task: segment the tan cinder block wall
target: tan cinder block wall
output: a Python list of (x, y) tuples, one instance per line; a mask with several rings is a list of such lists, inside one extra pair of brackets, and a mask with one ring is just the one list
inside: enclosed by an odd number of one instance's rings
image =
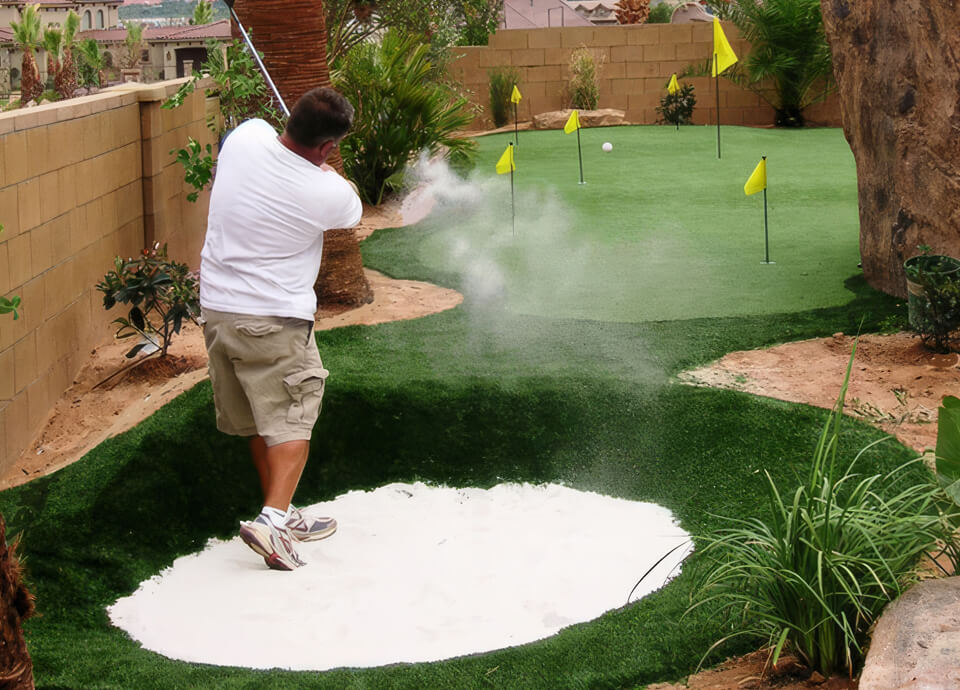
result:
[[(472, 102), (484, 110), (472, 123), (475, 130), (493, 127), (487, 111), (489, 98), (489, 69), (501, 66), (513, 66), (520, 71), (522, 100), (518, 109), (519, 119), (528, 120), (537, 114), (569, 107), (566, 88), (569, 77), (569, 60), (574, 49), (584, 45), (601, 61), (599, 107), (624, 110), (628, 121), (638, 124), (654, 124), (658, 118), (657, 107), (672, 73), (681, 73), (688, 65), (710, 60), (712, 48), (712, 24), (695, 23), (529, 29), (501, 31), (491, 36), (489, 46), (458, 48), (448, 70), (452, 79), (465, 87)], [(741, 125), (773, 125), (774, 110), (753, 93), (720, 79), (720, 111), (722, 124)], [(713, 78), (701, 77), (681, 80), (694, 86), (697, 103), (693, 116), (694, 124), (716, 123), (716, 97)], [(812, 107), (807, 115), (813, 123), (840, 126), (839, 106), (832, 97), (826, 103)], [(724, 31), (738, 57), (742, 59), (749, 51), (749, 46), (732, 23), (723, 22)]]
[(45, 422), (54, 403), (73, 380), (90, 349), (112, 338), (118, 307), (107, 313), (95, 285), (112, 266), (114, 256), (133, 257), (152, 240), (169, 243), (171, 256), (197, 266), (205, 226), (206, 194), (195, 204), (187, 203), (182, 168), (168, 151), (184, 146), (188, 133), (206, 144), (212, 136), (205, 126), (206, 105), (202, 90), (189, 98), (182, 109), (151, 115), (180, 82), (146, 86), (132, 85), (58, 103), (0, 114), (0, 225), (0, 296), (20, 295), (23, 303), (19, 320), (0, 314), (0, 475), (6, 475)]

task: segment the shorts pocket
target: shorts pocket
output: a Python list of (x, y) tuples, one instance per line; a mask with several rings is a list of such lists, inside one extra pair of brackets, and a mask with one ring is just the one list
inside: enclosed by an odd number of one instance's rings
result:
[(237, 331), (244, 335), (254, 337), (261, 337), (279, 332), (283, 329), (283, 325), (265, 320), (237, 320), (234, 325)]
[(329, 371), (321, 367), (315, 367), (291, 374), (284, 378), (283, 382), (291, 398), (291, 403), (287, 413), (287, 421), (292, 424), (303, 423), (314, 423), (320, 413), (325, 384)]

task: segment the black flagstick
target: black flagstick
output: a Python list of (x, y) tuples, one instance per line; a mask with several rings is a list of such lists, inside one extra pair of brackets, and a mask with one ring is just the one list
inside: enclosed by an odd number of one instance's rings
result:
[[(516, 238), (515, 213), (514, 181), (514, 169), (515, 167), (513, 151), (512, 149), (510, 158), (511, 162), (510, 176), (511, 182), (511, 205), (512, 221), (513, 237)], [(515, 146), (511, 142), (510, 147)]]
[[(765, 185), (763, 190), (764, 200), (764, 219), (765, 241), (765, 264), (771, 264), (769, 253), (768, 224), (767, 195), (767, 188), (766, 179), (764, 179)], [(766, 156), (762, 156), (762, 160), (766, 161)]]
[(719, 87), (718, 55), (715, 51), (714, 58), (714, 70), (716, 74), (715, 90), (716, 92), (717, 120), (717, 145), (718, 159), (721, 159), (720, 123), (720, 110)]
[(578, 117), (577, 129), (578, 153), (580, 176), (580, 180), (579, 184), (585, 184), (583, 176), (582, 154), (581, 149), (580, 132), (579, 119)]
[(518, 147), (518, 105), (515, 101), (513, 104), (515, 117), (515, 143)]

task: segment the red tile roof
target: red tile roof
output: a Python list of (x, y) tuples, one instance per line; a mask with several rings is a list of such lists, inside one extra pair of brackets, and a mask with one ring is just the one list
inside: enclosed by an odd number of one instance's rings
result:
[[(148, 41), (192, 41), (205, 40), (209, 38), (229, 39), (231, 35), (230, 20), (224, 19), (210, 24), (185, 26), (146, 28), (143, 33), (143, 38)], [(82, 31), (77, 33), (77, 39), (83, 39), (92, 38), (99, 42), (123, 42), (127, 34), (126, 28), (113, 28), (111, 29), (99, 29)]]

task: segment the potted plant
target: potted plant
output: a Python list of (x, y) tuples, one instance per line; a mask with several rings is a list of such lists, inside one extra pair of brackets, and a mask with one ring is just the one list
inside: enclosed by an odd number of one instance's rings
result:
[(920, 246), (922, 254), (909, 258), (904, 264), (908, 296), (908, 318), (910, 327), (920, 335), (923, 343), (939, 352), (949, 352), (956, 339), (954, 334), (960, 327), (960, 260), (949, 256), (930, 254), (928, 246)]

